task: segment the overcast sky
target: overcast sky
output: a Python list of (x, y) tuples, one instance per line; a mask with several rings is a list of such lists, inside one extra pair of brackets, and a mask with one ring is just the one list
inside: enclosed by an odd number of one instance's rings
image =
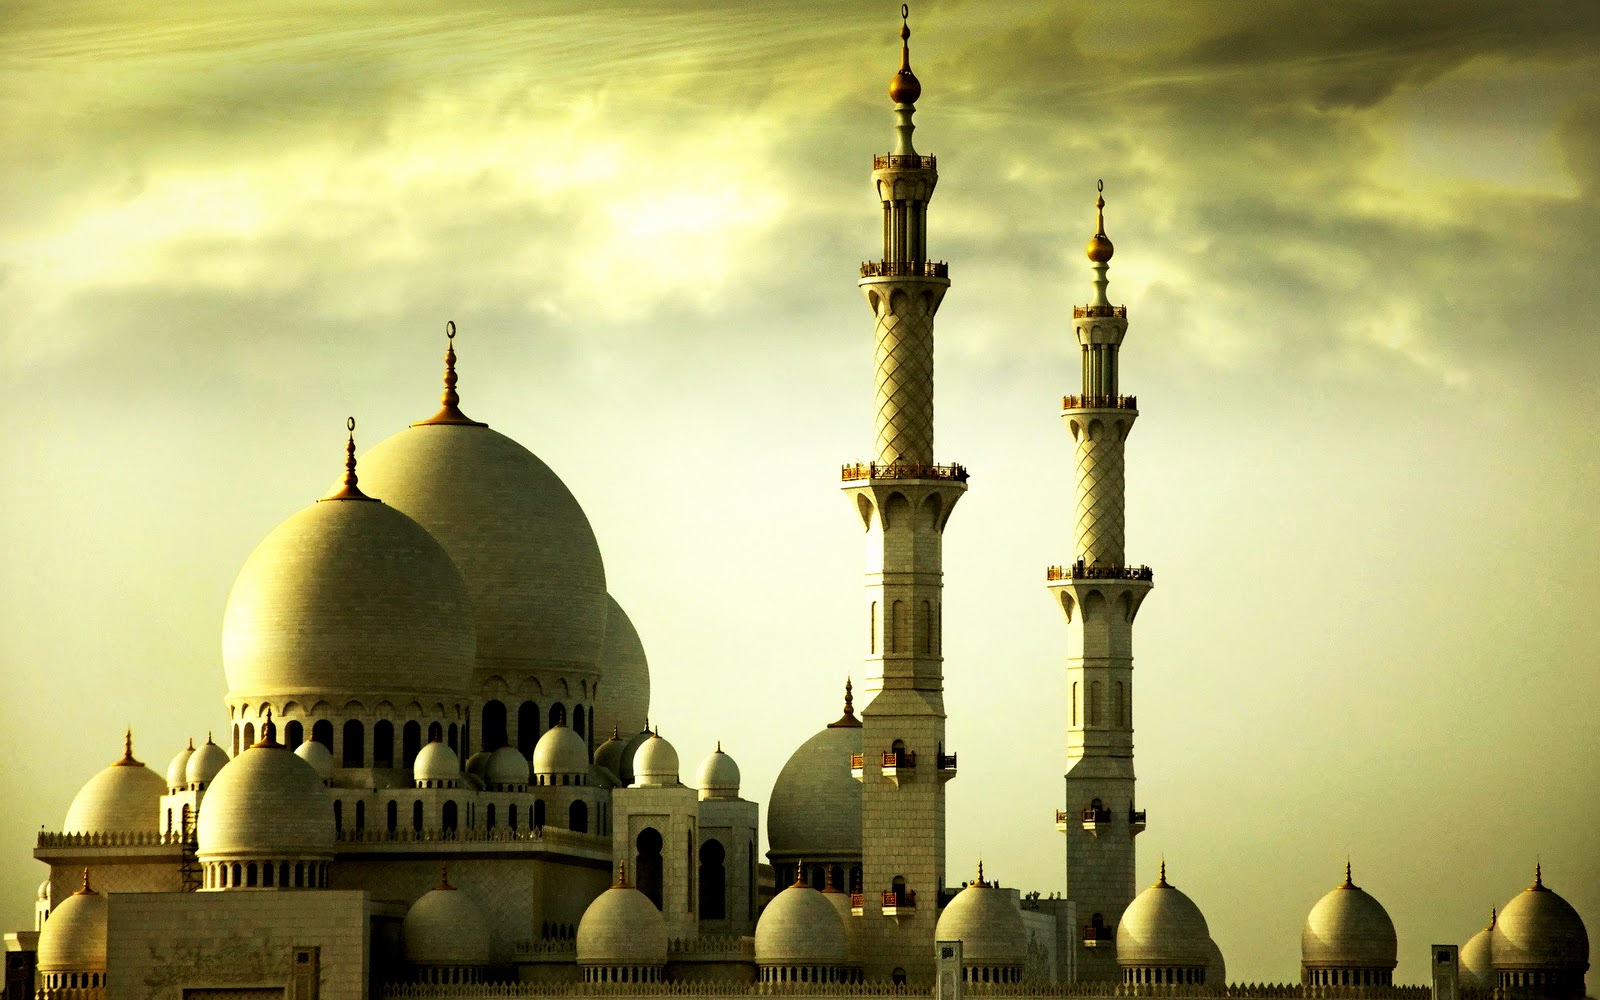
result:
[[(912, 13), (920, 150), (940, 156), (929, 243), (954, 282), (938, 320), (938, 456), (973, 472), (946, 536), (946, 669), (950, 741), (962, 768), (949, 787), (949, 878), (959, 881), (981, 853), (1002, 883), (1049, 893), (1061, 889), (1065, 629), (1044, 588), (1043, 567), (1070, 559), (1070, 447), (1056, 408), (1078, 382), (1069, 308), (1087, 299), (1095, 179), (1105, 178), (1113, 298), (1131, 311), (1121, 378), (1143, 413), (1128, 448), (1129, 556), (1157, 573), (1135, 631), (1141, 885), (1165, 855), (1171, 880), (1200, 903), (1237, 981), (1297, 979), (1300, 923), (1346, 862), (1396, 919), (1403, 981), (1424, 982), (1428, 944), (1463, 941), (1530, 880), (1534, 862), (1600, 933), (1600, 451), (1596, 271), (1600, 208), (1600, 7), (1586, 3), (922, 3)], [(872, 318), (854, 285), (857, 262), (880, 254), (869, 158), (892, 141), (886, 81), (897, 64), (898, 3), (760, 3), (378, 3), (10, 2), (0, 16), (0, 397), (5, 419), (0, 590), (1, 919), (30, 927), (33, 833), (59, 827), (74, 790), (117, 753), (128, 722), (140, 757), (161, 768), (187, 737), (225, 728), (219, 621), (233, 576), (255, 544), (339, 472), (347, 413), (364, 449), (436, 409), (444, 320), (459, 323), (463, 408), (543, 456), (583, 502), (602, 544), (610, 589), (636, 622), (652, 661), (655, 720), (691, 769), (719, 738), (743, 768), (746, 796), (763, 802), (789, 751), (839, 713), (840, 687), (865, 656), (859, 523), (838, 489), (838, 464), (869, 457)]]

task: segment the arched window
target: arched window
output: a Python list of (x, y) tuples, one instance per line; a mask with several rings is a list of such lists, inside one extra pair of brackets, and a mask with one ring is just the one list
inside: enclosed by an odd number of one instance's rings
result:
[(335, 800), (333, 803), (333, 809), (336, 832), (342, 832), (342, 800)]
[(364, 801), (358, 800), (355, 804), (355, 829), (357, 833), (363, 832), (365, 828), (365, 814)]
[(699, 849), (699, 913), (702, 920), (724, 920), (727, 915), (725, 859), (727, 851), (717, 839), (708, 839)]
[(458, 819), (458, 810), (456, 802), (452, 800), (443, 803), (441, 828), (445, 831), (454, 833), (457, 829)]
[(437, 721), (429, 723), (427, 738), (427, 742), (442, 741), (444, 738), (444, 730), (442, 724)]
[(517, 710), (517, 746), (523, 756), (531, 758), (540, 734), (540, 715), (538, 705), (531, 701), (523, 701)]
[(255, 741), (255, 731), (252, 723), (245, 723), (243, 730), (243, 736), (242, 738), (243, 748), (247, 749), (254, 745)]
[(545, 804), (543, 800), (536, 800), (533, 809), (533, 824), (536, 829), (544, 826), (546, 821), (545, 808)]
[(414, 802), (412, 817), (412, 824), (414, 833), (420, 834), (423, 830), (424, 826), (424, 807), (421, 799)]
[(287, 723), (285, 727), (285, 744), (288, 749), (293, 750), (297, 749), (304, 741), (304, 732), (302, 723), (296, 719)]
[(312, 729), (312, 739), (316, 742), (320, 743), (332, 754), (333, 748), (333, 728), (331, 720), (323, 719), (314, 723)]
[(549, 727), (552, 728), (566, 723), (567, 717), (565, 706), (558, 702), (552, 704), (549, 709), (548, 722)]
[(238, 756), (240, 751), (241, 737), (240, 726), (234, 725), (232, 733), (232, 756)]
[(583, 801), (573, 801), (569, 809), (569, 830), (582, 833), (588, 832), (588, 807)]
[(494, 803), (488, 803), (486, 810), (486, 829), (492, 831), (496, 824), (496, 811)]
[(457, 724), (451, 723), (448, 729), (448, 735), (446, 741), (452, 751), (459, 753), (459, 732)]
[(918, 641), (917, 652), (925, 654), (932, 652), (932, 618), (931, 605), (929, 601), (925, 600), (921, 602), (918, 626)]
[(662, 853), (663, 841), (660, 833), (652, 827), (646, 827), (636, 838), (636, 850), (635, 867), (638, 889), (643, 893), (660, 909), (663, 905), (663, 862)]
[(363, 767), (365, 763), (365, 746), (364, 725), (358, 720), (352, 719), (345, 722), (343, 729), (342, 763), (344, 767)]
[(498, 700), (490, 700), (483, 705), (481, 715), (481, 750), (492, 752), (507, 744), (507, 712), (505, 704)]
[(1088, 691), (1088, 707), (1087, 716), (1089, 725), (1097, 726), (1102, 724), (1101, 711), (1101, 681), (1096, 680), (1090, 683)]
[(402, 730), (402, 767), (410, 768), (421, 748), (421, 727), (419, 722), (413, 720), (405, 723)]
[(247, 864), (246, 873), (246, 887), (256, 887), (258, 883), (258, 868), (257, 863), (252, 861)]
[(575, 733), (581, 737), (586, 737), (585, 715), (583, 707), (580, 705), (574, 706), (573, 719), (573, 728)]
[(899, 901), (907, 899), (907, 892), (906, 881), (903, 876), (895, 875), (891, 882), (891, 890), (895, 899)]
[(386, 719), (377, 721), (374, 726), (373, 734), (373, 766), (377, 768), (392, 768), (394, 755), (394, 727), (392, 722)]
[(509, 827), (513, 832), (517, 831), (519, 819), (518, 806), (513, 802), (509, 807)]
[(392, 837), (397, 831), (398, 814), (397, 802), (392, 800), (387, 803), (386, 810), (386, 832)]
[(1114, 689), (1114, 699), (1113, 704), (1114, 724), (1124, 727), (1127, 723), (1125, 712), (1125, 686), (1123, 681), (1116, 681)]
[(843, 865), (839, 864), (833, 864), (829, 870), (829, 881), (832, 887), (838, 891), (844, 891), (845, 881), (845, 873)]

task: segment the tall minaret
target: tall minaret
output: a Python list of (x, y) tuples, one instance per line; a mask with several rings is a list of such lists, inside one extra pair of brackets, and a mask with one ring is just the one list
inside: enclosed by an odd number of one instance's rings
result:
[(909, 65), (908, 26), (902, 25), (902, 64), (888, 86), (897, 121), (894, 151), (874, 157), (873, 180), (883, 210), (884, 246), (882, 259), (862, 264), (860, 285), (875, 316), (875, 457), (871, 463), (846, 466), (842, 476), (867, 536), (866, 611), (869, 650), (863, 692), (870, 701), (862, 714), (862, 757), (851, 765), (862, 782), (863, 898), (859, 909), (867, 978), (883, 982), (901, 970), (911, 984), (930, 987), (934, 979), (934, 932), (945, 868), (945, 781), (954, 775), (955, 756), (946, 754), (941, 651), (942, 533), (953, 505), (966, 490), (966, 471), (957, 465), (936, 466), (933, 447), (933, 318), (949, 285), (947, 264), (927, 259), (926, 210), (937, 180), (935, 157), (917, 154), (912, 143), (914, 105), (921, 88)]
[(1151, 569), (1126, 565), (1124, 553), (1124, 444), (1137, 416), (1136, 397), (1118, 394), (1118, 352), (1127, 329), (1126, 307), (1112, 305), (1106, 297), (1108, 264), (1114, 249), (1103, 228), (1104, 196), (1097, 199), (1097, 231), (1086, 248), (1093, 273), (1094, 298), (1088, 305), (1074, 307), (1073, 329), (1081, 349), (1082, 393), (1063, 398), (1063, 416), (1073, 440), (1075, 477), (1074, 562), (1069, 566), (1051, 568), (1046, 576), (1068, 623), (1067, 669), (1070, 699), (1064, 810), (1057, 814), (1057, 825), (1066, 835), (1066, 898), (1076, 903), (1078, 927), (1071, 929), (1079, 981), (1117, 982), (1120, 976), (1115, 956), (1115, 931), (1123, 912), (1135, 895), (1135, 837), (1144, 827), (1144, 813), (1136, 811), (1132, 740), (1132, 625), (1142, 601), (1153, 585)]

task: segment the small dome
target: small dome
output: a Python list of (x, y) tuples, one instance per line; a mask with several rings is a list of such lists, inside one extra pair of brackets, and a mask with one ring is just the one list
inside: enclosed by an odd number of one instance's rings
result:
[(166, 770), (166, 783), (169, 791), (176, 791), (184, 787), (187, 762), (194, 753), (195, 749), (192, 740), (173, 757)]
[(861, 934), (858, 921), (853, 918), (850, 895), (835, 885), (830, 867), (823, 896), (834, 908), (845, 930), (846, 944), (846, 965), (859, 966), (861, 962)]
[(645, 650), (631, 621), (619, 604), (608, 594), (605, 636), (599, 659), (601, 679), (594, 705), (596, 731), (634, 732), (644, 727), (649, 714), (650, 676)]
[(443, 547), (423, 527), (397, 509), (381, 502), (331, 499), (310, 504), (275, 528), (248, 557), (230, 592), (223, 625), (223, 656), (230, 698), (264, 698), (329, 694), (378, 695), (399, 703), (402, 698), (461, 699), (472, 686), (475, 644), (472, 611), (465, 583)]
[(326, 782), (331, 779), (334, 767), (334, 761), (332, 753), (325, 745), (316, 740), (305, 740), (294, 751), (297, 756), (311, 765), (321, 779)]
[(1397, 941), (1394, 926), (1383, 906), (1371, 895), (1353, 884), (1348, 864), (1344, 883), (1327, 893), (1308, 914), (1302, 931), (1302, 964), (1308, 968), (1358, 968), (1392, 970), (1397, 965)]
[(697, 782), (701, 799), (738, 799), (741, 777), (740, 771), (735, 761), (722, 750), (719, 742), (715, 751), (706, 758), (700, 768)]
[(484, 775), (485, 782), (492, 788), (506, 788), (510, 786), (526, 786), (529, 782), (530, 773), (528, 760), (515, 748), (508, 745), (495, 750), (490, 756)]
[(587, 774), (590, 764), (587, 745), (583, 737), (578, 736), (575, 731), (563, 722), (547, 730), (535, 745), (532, 764), (534, 774), (541, 777)]
[(404, 956), (409, 964), (440, 967), (467, 967), (489, 965), (491, 953), (490, 929), (483, 912), (469, 894), (450, 885), (447, 875), (436, 888), (424, 894), (408, 910), (403, 923)]
[(1493, 990), (1496, 980), (1493, 965), (1492, 941), (1496, 918), (1492, 912), (1490, 923), (1480, 930), (1461, 947), (1459, 957), (1461, 987), (1470, 989)]
[(1123, 914), (1116, 930), (1116, 958), (1123, 967), (1159, 966), (1206, 967), (1211, 959), (1211, 942), (1208, 925), (1198, 906), (1186, 894), (1167, 883), (1163, 861), (1158, 881), (1135, 897)]
[(652, 786), (675, 785), (679, 784), (679, 759), (676, 751), (671, 744), (656, 733), (642, 743), (633, 758), (634, 784), (638, 786)]
[(123, 757), (90, 778), (73, 798), (62, 828), (66, 833), (124, 833), (157, 832), (159, 828), (160, 800), (168, 789), (163, 777), (132, 757), (131, 732), (126, 736)]
[(254, 858), (276, 859), (332, 857), (335, 836), (331, 795), (312, 765), (273, 740), (269, 722), (266, 739), (240, 754), (217, 775), (203, 801), (197, 825), (198, 855), (202, 861)]
[(51, 897), (51, 891), (52, 889), (50, 880), (47, 877), (40, 885), (37, 891), (36, 899), (41, 902), (49, 902)]
[(1498, 970), (1555, 969), (1571, 970), (1581, 974), (1589, 965), (1589, 942), (1585, 926), (1574, 908), (1563, 898), (1542, 884), (1542, 869), (1536, 867), (1535, 883), (1501, 908), (1492, 933), (1493, 967)]
[(834, 906), (821, 892), (799, 881), (773, 898), (761, 915), (755, 931), (756, 963), (761, 966), (837, 967), (848, 963), (848, 948), (844, 926)]
[(1226, 964), (1222, 951), (1213, 938), (1208, 940), (1210, 958), (1206, 966), (1205, 977), (1206, 984), (1221, 987), (1226, 986), (1227, 982)]
[(83, 887), (56, 907), (39, 932), (36, 963), (40, 972), (105, 971), (107, 967), (107, 898), (90, 887), (88, 873), (85, 869)]
[(648, 897), (619, 878), (618, 883), (599, 895), (587, 908), (579, 924), (576, 936), (576, 956), (579, 965), (611, 967), (658, 967), (667, 963), (668, 935), (664, 917)]
[(413, 777), (415, 782), (459, 782), (462, 774), (459, 757), (448, 745), (439, 739), (435, 739), (421, 748), (413, 763)]
[(635, 779), (634, 768), (634, 758), (639, 748), (654, 735), (651, 730), (645, 728), (627, 738), (624, 744), (620, 755), (621, 769), (617, 774), (625, 786), (632, 785)]
[(469, 757), (465, 763), (464, 770), (466, 774), (474, 776), (487, 785), (488, 779), (488, 768), (492, 753), (485, 750), (480, 750)]
[(229, 762), (229, 755), (208, 736), (207, 742), (196, 750), (188, 760), (185, 769), (185, 781), (190, 786), (207, 786)]
[(767, 809), (767, 833), (772, 856), (784, 858), (835, 858), (861, 855), (861, 783), (851, 776), (850, 755), (862, 752), (862, 731), (847, 700), (845, 716), (808, 739), (790, 757), (776, 778)]
[(938, 917), (936, 940), (959, 940), (963, 942), (963, 965), (979, 967), (1009, 967), (1020, 968), (1026, 964), (1028, 937), (1019, 906), (1012, 892), (997, 887), (983, 880), (981, 864), (978, 878), (956, 894)]
[(628, 741), (619, 735), (615, 727), (612, 734), (595, 749), (593, 763), (607, 769), (620, 780), (624, 765), (623, 753)]
[(606, 628), (606, 584), (599, 546), (583, 510), (561, 479), (542, 461), (517, 442), (483, 425), (422, 423), (385, 439), (360, 458), (362, 486), (420, 523), (442, 545), (460, 571), (471, 599), (479, 660), (485, 664), (526, 663), (531, 659), (566, 664), (597, 664)]

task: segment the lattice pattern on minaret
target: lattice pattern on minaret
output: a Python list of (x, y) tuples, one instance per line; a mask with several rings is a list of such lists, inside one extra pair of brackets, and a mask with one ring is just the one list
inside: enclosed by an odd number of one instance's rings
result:
[(1125, 535), (1123, 442), (1119, 425), (1098, 420), (1092, 420), (1079, 430), (1076, 451), (1076, 485), (1077, 507), (1075, 546), (1076, 555), (1088, 565), (1122, 565)]
[(876, 379), (876, 408), (875, 419), (877, 462), (885, 464), (900, 462), (933, 465), (933, 318), (921, 298), (895, 288), (878, 307), (875, 357)]

